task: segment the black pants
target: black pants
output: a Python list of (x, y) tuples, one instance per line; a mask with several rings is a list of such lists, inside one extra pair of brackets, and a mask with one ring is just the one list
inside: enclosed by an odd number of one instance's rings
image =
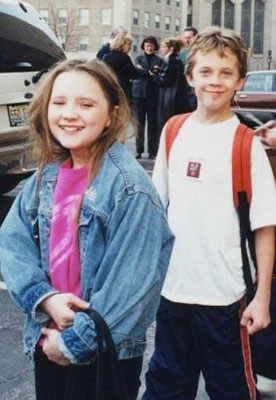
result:
[[(82, 365), (73, 365), (66, 367), (60, 366), (50, 361), (39, 346), (35, 353), (35, 374), (36, 400), (93, 400), (95, 395), (96, 379), (96, 364)], [(143, 357), (137, 357), (119, 361), (122, 373), (129, 396), (129, 400), (135, 400), (138, 394), (140, 383), (140, 373), (141, 373)], [(112, 388), (109, 380), (110, 372), (107, 364), (105, 370), (105, 396), (106, 400), (112, 399)]]
[(158, 148), (159, 140), (158, 130), (157, 123), (157, 97), (148, 96), (147, 98), (133, 98), (133, 102), (132, 106), (134, 115), (138, 121), (138, 135), (136, 141), (136, 151), (140, 154), (144, 152), (145, 130), (145, 121), (147, 116), (148, 130), (148, 151), (151, 156), (156, 156)]

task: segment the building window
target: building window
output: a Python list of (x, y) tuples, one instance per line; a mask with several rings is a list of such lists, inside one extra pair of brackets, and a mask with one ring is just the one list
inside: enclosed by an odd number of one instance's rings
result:
[(156, 0), (157, 3), (160, 3), (160, 0)]
[(82, 36), (81, 38), (80, 36), (79, 43), (79, 51), (88, 51), (89, 39), (89, 37), (87, 36)]
[(112, 9), (110, 8), (102, 8), (101, 11), (101, 24), (104, 25), (111, 25), (112, 23)]
[(188, 2), (187, 19), (187, 26), (192, 26), (193, 24), (192, 25), (193, 9), (193, 0), (189, 0)]
[(149, 28), (150, 26), (150, 14), (149, 12), (145, 12), (144, 17), (144, 26), (145, 28)]
[(82, 25), (89, 25), (89, 21), (90, 11), (89, 9), (80, 9), (79, 12), (79, 24)]
[(180, 0), (176, 0), (176, 7), (179, 8), (180, 8)]
[(225, 0), (225, 10), (224, 14), (225, 16), (224, 25), (225, 27), (230, 29), (234, 29), (234, 14), (235, 10), (233, 2), (230, 0)]
[(139, 24), (139, 11), (134, 9), (133, 12), (133, 25), (134, 25), (138, 26)]
[(166, 0), (166, 5), (169, 5), (167, 6), (171, 5), (171, 0)]
[(155, 14), (155, 27), (156, 29), (160, 29), (160, 14)]
[(171, 21), (170, 17), (166, 16), (168, 17), (165, 17), (165, 30), (168, 31), (170, 30), (170, 19)]
[(180, 20), (181, 19), (177, 18), (175, 20), (175, 32), (179, 32), (180, 30)]
[(47, 23), (48, 23), (48, 10), (44, 9), (40, 9), (42, 10), (39, 10), (39, 13), (42, 19)]
[(247, 48), (251, 47), (250, 46), (251, 28), (251, 0), (245, 0), (242, 4), (242, 9), (241, 20), (242, 18), (241, 25), (241, 35), (244, 41)]
[(251, 49), (254, 54), (263, 54), (263, 46), (264, 28), (265, 0), (245, 0), (242, 4), (241, 27), (241, 35), (244, 41), (247, 48)]
[(262, 0), (255, 0), (254, 21), (254, 34), (253, 45), (254, 53), (257, 54), (261, 54), (263, 53), (263, 49), (264, 27), (264, 10), (265, 6)]
[(212, 6), (212, 25), (219, 26), (221, 25), (221, 0), (215, 0), (215, 1)]
[(137, 52), (138, 50), (138, 36), (134, 36), (132, 37), (133, 41), (132, 44), (132, 48), (133, 52)]
[(58, 12), (58, 24), (61, 25), (66, 25), (67, 23), (68, 12), (67, 9), (59, 9)]

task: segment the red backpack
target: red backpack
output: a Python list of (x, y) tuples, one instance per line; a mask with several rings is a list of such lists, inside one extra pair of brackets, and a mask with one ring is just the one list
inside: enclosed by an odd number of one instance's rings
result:
[[(254, 287), (247, 250), (247, 243), (249, 248), (251, 258), (256, 266), (254, 235), (251, 229), (249, 217), (249, 209), (252, 195), (251, 186), (251, 151), (254, 134), (253, 130), (240, 123), (235, 134), (232, 152), (232, 170), (233, 196), (234, 204), (238, 214), (240, 227), (241, 245), (244, 278), (247, 290), (247, 300), (250, 301), (254, 295)], [(176, 137), (182, 125), (191, 114), (182, 114), (173, 116), (167, 123), (165, 135), (165, 145), (167, 164), (169, 168), (169, 157), (171, 148)]]

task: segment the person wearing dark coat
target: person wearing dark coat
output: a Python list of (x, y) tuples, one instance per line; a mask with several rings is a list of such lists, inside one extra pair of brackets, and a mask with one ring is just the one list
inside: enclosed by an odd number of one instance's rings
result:
[(131, 104), (132, 94), (132, 84), (131, 80), (137, 78), (141, 76), (148, 76), (148, 72), (143, 70), (142, 68), (136, 68), (132, 62), (131, 58), (126, 54), (131, 50), (132, 39), (127, 36), (122, 34), (118, 34), (112, 42), (110, 48), (110, 52), (103, 57), (103, 61), (111, 67), (117, 76), (120, 84), (128, 100), (129, 104)]
[[(141, 158), (141, 154), (144, 152), (145, 132), (145, 121), (147, 117), (147, 134), (149, 158), (155, 158), (157, 151), (159, 139), (158, 140), (157, 119), (157, 107), (159, 86), (152, 80), (145, 77), (141, 77), (134, 80), (132, 86), (132, 102), (133, 112), (138, 122), (138, 135), (136, 141), (136, 158)], [(161, 70), (164, 63), (164, 60), (156, 55), (155, 53), (159, 48), (156, 38), (152, 36), (149, 36), (142, 41), (141, 48), (144, 52), (143, 54), (138, 56), (135, 61), (135, 65), (153, 73), (157, 73)]]
[(99, 50), (96, 55), (97, 58), (102, 60), (105, 55), (105, 54), (109, 53), (110, 49), (110, 46), (115, 37), (119, 34), (127, 34), (127, 32), (125, 28), (121, 26), (118, 27), (111, 32), (109, 42), (103, 44)]
[(168, 119), (174, 115), (191, 111), (191, 107), (187, 96), (189, 87), (184, 74), (184, 67), (178, 55), (181, 43), (179, 39), (173, 38), (168, 38), (163, 40), (161, 47), (162, 54), (165, 56), (165, 64), (162, 72), (157, 75), (151, 74), (151, 79), (160, 87), (159, 91), (158, 110), (157, 114), (158, 118), (158, 129), (159, 137), (164, 126)]

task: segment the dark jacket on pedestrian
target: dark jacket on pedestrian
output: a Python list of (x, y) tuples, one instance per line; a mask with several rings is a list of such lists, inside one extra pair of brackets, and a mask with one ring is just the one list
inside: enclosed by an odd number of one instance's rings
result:
[[(147, 91), (148, 86), (150, 86), (150, 89), (156, 90), (159, 86), (154, 82), (146, 77), (140, 77), (140, 78), (133, 80), (132, 87), (132, 96), (138, 98), (146, 98), (148, 94)], [(148, 55), (144, 54), (138, 56), (135, 60), (135, 65), (141, 65), (145, 71), (151, 70), (155, 67), (157, 67), (161, 70), (164, 64), (164, 60), (158, 56), (154, 54)]]
[(102, 60), (105, 55), (106, 54), (110, 52), (110, 43), (108, 42), (104, 44), (103, 44), (96, 55), (97, 58)]
[(137, 69), (132, 62), (131, 58), (125, 53), (121, 51), (117, 50), (112, 50), (103, 57), (103, 61), (109, 65), (117, 75), (120, 84), (123, 89), (126, 96), (130, 103), (132, 96), (132, 86), (131, 79), (139, 78), (141, 76), (147, 76), (149, 72)]
[(168, 58), (163, 70), (160, 74), (150, 77), (154, 82), (160, 86), (159, 92), (158, 109), (158, 119), (159, 131), (160, 133), (164, 125), (170, 117), (177, 114), (192, 111), (187, 97), (188, 85), (184, 73), (184, 68), (182, 63), (177, 54), (178, 53), (171, 53)]

